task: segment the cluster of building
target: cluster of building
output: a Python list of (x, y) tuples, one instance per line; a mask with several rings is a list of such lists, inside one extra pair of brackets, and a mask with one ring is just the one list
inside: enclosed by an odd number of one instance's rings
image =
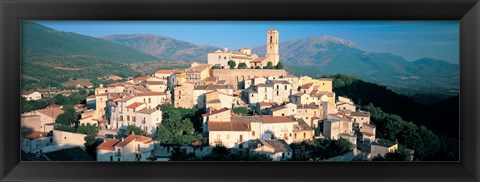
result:
[[(359, 146), (370, 157), (396, 151), (398, 143), (376, 139), (376, 127), (370, 123), (370, 113), (358, 110), (351, 99), (340, 96), (336, 99), (331, 78), (320, 78), (316, 79), (306, 76), (299, 77), (289, 74), (284, 70), (258, 69), (229, 69), (228, 61), (233, 61), (237, 64), (244, 63), (250, 67), (264, 66), (270, 62), (275, 66), (279, 62), (278, 49), (278, 31), (270, 29), (267, 33), (267, 54), (263, 57), (253, 54), (249, 48), (244, 48), (238, 51), (220, 50), (208, 54), (208, 64), (194, 63), (188, 69), (160, 70), (150, 76), (134, 78), (125, 82), (119, 82), (95, 88), (95, 95), (87, 98), (87, 103), (94, 102), (95, 108), (83, 110), (79, 124), (96, 124), (103, 130), (121, 131), (132, 125), (141, 128), (149, 136), (140, 136), (133, 134), (125, 138), (107, 139), (97, 147), (97, 161), (130, 161), (149, 160), (154, 154), (154, 143), (152, 138), (162, 121), (162, 112), (158, 107), (165, 103), (170, 103), (177, 108), (197, 108), (204, 109), (202, 129), (210, 147), (222, 145), (240, 153), (256, 153), (271, 157), (274, 161), (291, 159), (293, 151), (288, 144), (321, 138), (336, 139), (345, 138), (355, 147)], [(42, 134), (36, 132), (47, 133), (54, 129), (48, 125), (54, 123), (54, 118), (63, 111), (46, 107), (47, 111), (39, 110), (32, 114), (23, 114), (22, 118), (26, 123), (36, 117), (35, 126), (31, 126), (34, 133), (24, 136), (25, 140), (32, 138), (43, 138)], [(250, 113), (238, 113), (233, 110), (244, 107), (249, 109)], [(220, 65), (225, 69), (211, 69), (215, 65)], [(34, 150), (25, 148), (26, 153)], [(316, 135), (315, 130), (319, 131)]]

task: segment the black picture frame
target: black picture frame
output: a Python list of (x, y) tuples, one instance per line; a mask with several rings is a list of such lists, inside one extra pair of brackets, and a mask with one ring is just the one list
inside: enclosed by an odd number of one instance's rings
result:
[[(6, 181), (162, 181), (312, 181), (466, 181), (479, 181), (479, 153), (479, 120), (480, 26), (480, 4), (478, 0), (392, 0), (388, 1), (378, 0), (326, 0), (322, 1), (306, 0), (291, 0), (287, 1), (273, 0), (166, 0), (160, 1), (142, 0), (138, 1), (78, 0), (2, 0), (0, 6), (1, 17), (0, 109), (0, 180)], [(157, 163), (147, 162), (126, 163), (90, 162), (20, 162), (19, 132), (20, 58), (20, 20), (460, 20), (460, 162), (354, 162), (342, 163), (320, 162), (186, 162)]]

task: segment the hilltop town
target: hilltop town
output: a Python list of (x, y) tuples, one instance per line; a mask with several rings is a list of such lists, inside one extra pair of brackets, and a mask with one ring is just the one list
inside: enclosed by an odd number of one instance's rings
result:
[[(376, 136), (376, 126), (370, 122), (370, 113), (359, 109), (355, 102), (346, 96), (338, 95), (333, 91), (333, 78), (314, 78), (289, 74), (283, 67), (279, 53), (279, 30), (267, 30), (266, 39), (266, 54), (262, 57), (253, 53), (249, 47), (238, 50), (222, 49), (208, 53), (207, 63), (193, 62), (188, 69), (157, 70), (153, 75), (137, 77), (131, 79), (97, 87), (79, 82), (73, 82), (72, 87), (91, 89), (83, 105), (78, 103), (72, 108), (59, 105), (50, 105), (38, 110), (22, 113), (21, 118), (22, 133), (21, 140), (22, 152), (51, 161), (49, 153), (78, 148), (93, 156), (91, 160), (104, 161), (156, 161), (179, 160), (213, 160), (220, 149), (224, 149), (234, 156), (229, 160), (270, 160), (274, 161), (297, 160), (307, 152), (303, 144), (311, 144), (315, 141), (330, 142), (329, 145), (342, 149), (321, 159), (304, 158), (308, 160), (331, 160), (336, 161), (369, 160), (395, 153), (399, 148), (399, 142), (385, 140)], [(21, 93), (26, 100), (40, 100), (45, 94), (35, 91)], [(414, 150), (406, 149), (410, 157), (413, 156)], [(71, 120), (67, 115), (79, 116)]]

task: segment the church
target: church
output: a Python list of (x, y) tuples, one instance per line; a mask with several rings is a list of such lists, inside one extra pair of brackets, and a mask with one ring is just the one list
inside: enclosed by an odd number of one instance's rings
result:
[(266, 54), (264, 57), (261, 57), (256, 54), (252, 54), (251, 48), (243, 48), (237, 51), (230, 51), (226, 47), (222, 50), (218, 50), (214, 52), (208, 52), (208, 64), (212, 65), (219, 65), (223, 68), (230, 68), (228, 64), (230, 60), (235, 62), (237, 67), (241, 63), (245, 63), (248, 68), (262, 68), (268, 64), (268, 62), (272, 62), (272, 65), (275, 66), (279, 63), (279, 47), (278, 49), (279, 42), (279, 33), (276, 29), (272, 29), (267, 31), (267, 35)]

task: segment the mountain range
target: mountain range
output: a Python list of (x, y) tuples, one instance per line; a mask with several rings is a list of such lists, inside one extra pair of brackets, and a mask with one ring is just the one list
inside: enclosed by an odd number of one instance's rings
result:
[[(340, 38), (329, 36), (312, 36), (307, 38), (284, 41), (279, 44), (281, 62), (285, 64), (287, 71), (298, 76), (305, 75), (315, 77), (325, 75), (332, 75), (337, 73), (350, 75), (368, 81), (388, 86), (394, 91), (409, 95), (431, 93), (439, 93), (449, 95), (458, 94), (459, 84), (459, 65), (440, 60), (429, 58), (423, 58), (412, 61), (407, 60), (401, 56), (388, 53), (368, 52), (357, 48), (353, 42)], [(97, 58), (101, 60), (122, 63), (134, 63), (158, 60), (173, 62), (180, 60), (207, 62), (207, 53), (219, 49), (213, 46), (199, 45), (169, 37), (146, 34), (111, 35), (98, 38), (67, 32), (62, 32), (37, 24), (25, 21), (22, 25), (22, 56), (43, 55), (78, 55)], [(265, 55), (265, 46), (253, 47), (253, 52), (261, 56)]]
[(188, 42), (162, 36), (158, 36), (147, 34), (131, 34), (129, 35), (113, 35), (102, 37), (102, 39), (126, 46), (132, 47), (143, 52), (156, 57), (163, 60), (182, 60), (197, 61), (201, 61), (205, 62), (207, 59), (207, 53), (220, 49), (212, 46), (198, 46)]

